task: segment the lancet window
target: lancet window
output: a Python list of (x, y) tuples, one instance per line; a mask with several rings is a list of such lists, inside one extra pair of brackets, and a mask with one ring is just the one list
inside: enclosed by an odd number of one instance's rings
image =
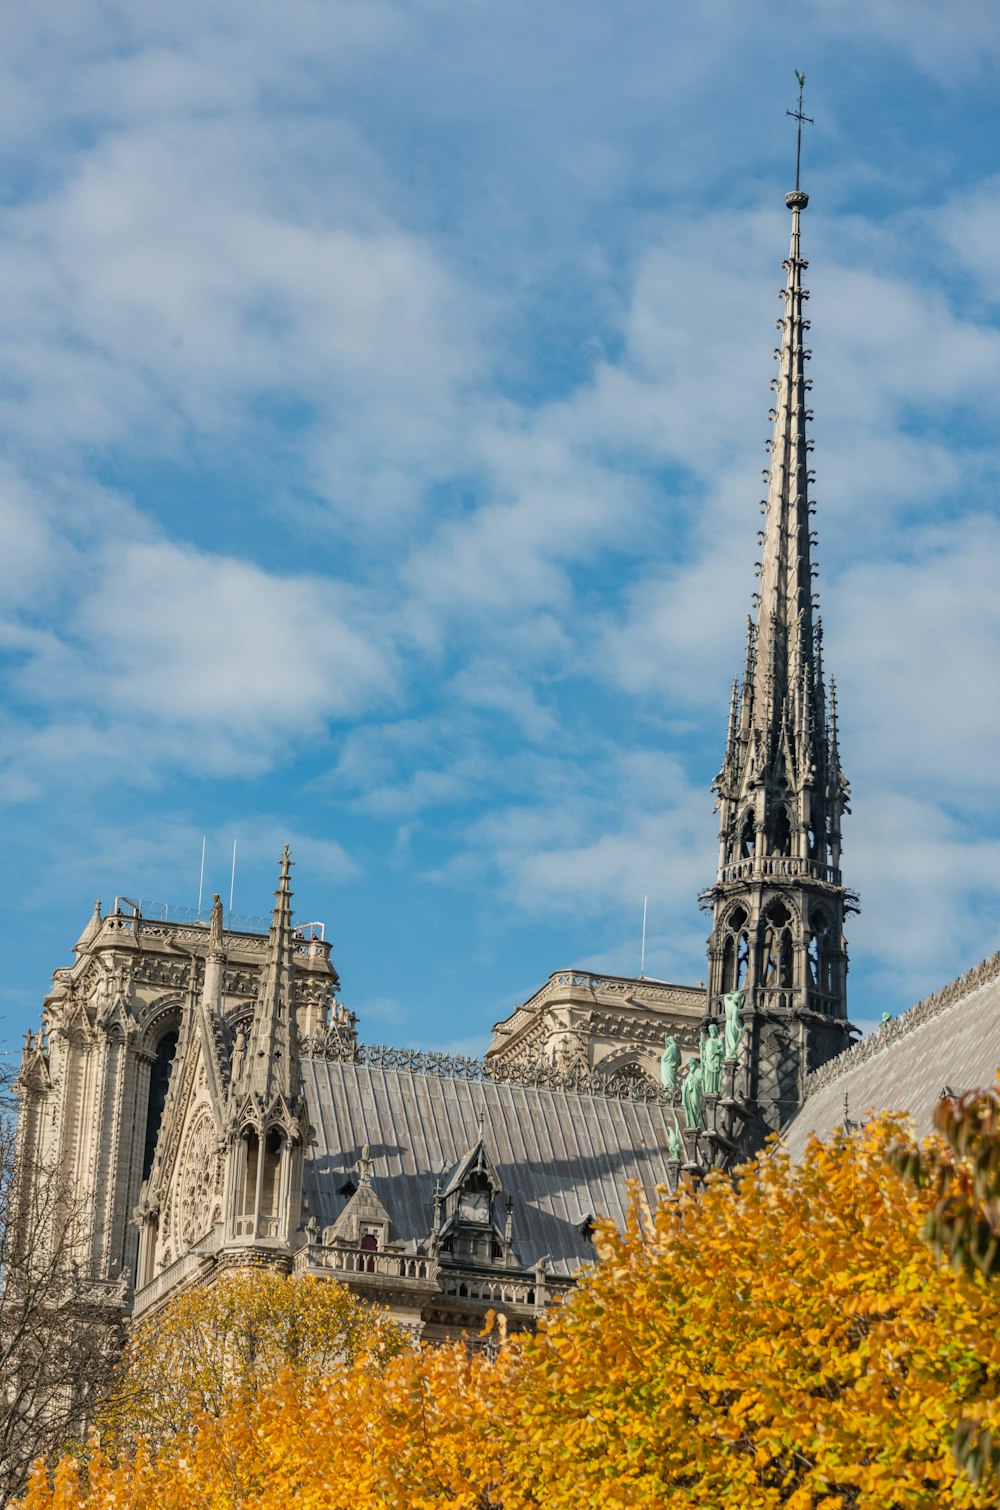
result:
[(278, 1214), (279, 1177), (282, 1143), (282, 1138), (279, 1130), (273, 1129), (267, 1134), (264, 1145), (261, 1187), (260, 1217), (271, 1218)]
[(255, 1213), (258, 1171), (260, 1154), (259, 1138), (255, 1132), (251, 1131), (245, 1134), (246, 1150), (244, 1193), (242, 1207), (242, 1215), (252, 1217)]
[(835, 966), (831, 919), (823, 909), (814, 909), (811, 918), (811, 929), (807, 957), (810, 984), (819, 992), (830, 995), (836, 994)]
[(764, 926), (761, 938), (760, 984), (765, 987), (791, 987), (793, 983), (794, 959), (791, 927), (792, 915), (782, 902), (774, 902), (765, 915)]
[(791, 828), (787, 806), (783, 804), (776, 809), (771, 828), (771, 848), (773, 853), (782, 856), (791, 855)]
[(172, 1027), (160, 1039), (155, 1051), (155, 1056), (150, 1073), (150, 1084), (146, 1118), (142, 1175), (143, 1181), (147, 1178), (151, 1170), (168, 1089), (171, 1070), (178, 1042), (178, 1030)]
[(727, 930), (723, 947), (723, 992), (730, 992), (739, 989), (744, 984), (749, 962), (749, 939), (747, 931), (747, 912), (739, 906), (733, 912), (727, 921)]

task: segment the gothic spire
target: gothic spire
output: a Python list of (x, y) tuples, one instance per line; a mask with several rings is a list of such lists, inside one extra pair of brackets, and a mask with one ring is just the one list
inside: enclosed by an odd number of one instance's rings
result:
[(774, 405), (757, 628), (752, 722), (765, 737), (773, 755), (775, 737), (785, 721), (798, 732), (807, 720), (806, 709), (796, 706), (803, 698), (811, 704), (815, 694), (816, 670), (810, 527), (809, 472), (806, 394), (810, 386), (803, 369), (809, 354), (803, 343), (808, 324), (801, 310), (808, 295), (801, 282), (805, 264), (800, 251), (800, 216), (809, 198), (798, 188), (786, 196), (792, 219), (784, 303)]
[(838, 764), (835, 698), (827, 700), (823, 684), (822, 641), (813, 586), (809, 451), (806, 363), (804, 300), (801, 216), (809, 201), (799, 179), (803, 80), (800, 74), (798, 110), (789, 113), (798, 124), (796, 186), (786, 197), (791, 226), (775, 379), (758, 593), (748, 631), (738, 718), (730, 711), (723, 768), (715, 784), (720, 822), (720, 857), (716, 883), (702, 898), (714, 911), (709, 945), (708, 1012), (712, 1020), (737, 996), (748, 1038), (743, 1093), (756, 1110), (756, 1139), (784, 1124), (800, 1102), (807, 1074), (847, 1042), (845, 911), (856, 902), (841, 882), (841, 817), (846, 808), (847, 786)]
[(253, 1099), (263, 1119), (267, 1120), (279, 1109), (287, 1116), (294, 1116), (300, 1099), (301, 1081), (294, 1002), (294, 951), (292, 924), (290, 876), (291, 858), (287, 843), (283, 851), (264, 964), (245, 1058), (236, 1092)]

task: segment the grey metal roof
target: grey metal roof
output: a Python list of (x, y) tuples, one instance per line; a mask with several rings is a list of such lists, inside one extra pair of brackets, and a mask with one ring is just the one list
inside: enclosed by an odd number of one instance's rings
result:
[(993, 1085), (1000, 1062), (1000, 956), (995, 956), (875, 1032), (810, 1078), (814, 1087), (782, 1138), (793, 1160), (802, 1158), (810, 1132), (824, 1139), (844, 1122), (846, 1094), (849, 1118), (857, 1123), (876, 1111), (906, 1111), (912, 1115), (918, 1137), (931, 1133), (933, 1108), (944, 1089), (965, 1090)]
[(369, 1145), (373, 1187), (390, 1215), (394, 1242), (426, 1238), (431, 1227), (434, 1185), (483, 1137), (507, 1195), (513, 1198), (513, 1243), (523, 1267), (548, 1255), (550, 1273), (568, 1275), (595, 1253), (578, 1228), (587, 1215), (608, 1216), (621, 1228), (628, 1212), (628, 1182), (635, 1179), (648, 1194), (667, 1182), (667, 1127), (672, 1124), (672, 1112), (659, 1105), (524, 1086), (473, 1081), (306, 1057), (302, 1062), (309, 1119), (316, 1139), (306, 1151), (303, 1193), (322, 1227), (333, 1223), (347, 1202), (337, 1191), (356, 1172), (363, 1145)]

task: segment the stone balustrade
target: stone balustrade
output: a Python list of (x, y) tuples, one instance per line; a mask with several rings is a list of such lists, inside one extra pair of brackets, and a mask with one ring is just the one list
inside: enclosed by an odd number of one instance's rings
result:
[(223, 1245), (224, 1229), (220, 1223), (176, 1260), (165, 1268), (148, 1283), (137, 1290), (133, 1299), (132, 1316), (136, 1319), (166, 1295), (172, 1292), (190, 1276), (200, 1272)]
[(765, 856), (745, 858), (721, 867), (718, 880), (723, 883), (762, 879), (806, 878), (840, 886), (841, 877), (839, 870), (822, 862), (809, 858), (793, 856)]
[(352, 1246), (324, 1246), (317, 1244), (309, 1244), (296, 1254), (293, 1265), (295, 1274), (322, 1270), (353, 1282), (384, 1279), (427, 1284), (435, 1283), (439, 1270), (438, 1264), (429, 1257), (390, 1251), (366, 1249)]

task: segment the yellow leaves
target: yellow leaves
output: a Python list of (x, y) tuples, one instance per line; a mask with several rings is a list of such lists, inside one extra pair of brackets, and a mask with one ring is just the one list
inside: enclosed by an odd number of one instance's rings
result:
[(306, 1277), (290, 1279), (273, 1270), (237, 1269), (224, 1274), (211, 1286), (180, 1295), (158, 1314), (134, 1327), (129, 1335), (114, 1388), (97, 1425), (105, 1451), (115, 1453), (143, 1438), (156, 1445), (184, 1428), (198, 1412), (218, 1416), (230, 1403), (253, 1397), (287, 1366), (316, 1378), (364, 1356), (376, 1365), (403, 1348), (406, 1339), (382, 1314), (361, 1304), (340, 1285)]
[[(851, 1505), (939, 1504), (944, 1484), (955, 1503), (976, 1504), (968, 1485), (958, 1482), (948, 1449), (951, 1422), (988, 1361), (973, 1336), (993, 1337), (1000, 1317), (994, 1297), (939, 1270), (919, 1239), (927, 1199), (885, 1170), (884, 1147), (899, 1130), (890, 1125), (857, 1142), (814, 1146), (804, 1168), (792, 1171), (780, 1156), (746, 1170), (735, 1193), (717, 1181), (699, 1202), (663, 1202), (652, 1216), (652, 1230), (609, 1237), (605, 1262), (550, 1323), (544, 1341), (528, 1343), (524, 1401), (544, 1417), (547, 1431), (529, 1456), (513, 1454), (509, 1470), (520, 1494), (532, 1487), (546, 1505), (600, 1504), (616, 1463), (642, 1463), (645, 1473), (630, 1504), (762, 1505), (845, 1501), (830, 1486), (851, 1487)], [(577, 1360), (559, 1347), (561, 1335), (584, 1330), (599, 1304), (603, 1323), (599, 1357)], [(579, 1398), (582, 1380), (589, 1386), (591, 1405), (585, 1433), (562, 1402)]]
[[(900, 1130), (890, 1123), (859, 1139), (813, 1146), (801, 1169), (774, 1155), (743, 1171), (736, 1187), (714, 1179), (698, 1200), (688, 1191), (634, 1214), (624, 1234), (601, 1226), (601, 1260), (533, 1338), (505, 1343), (501, 1317), (491, 1325), (495, 1359), (460, 1345), (393, 1352), (370, 1313), (359, 1319), (332, 1286), (301, 1292), (260, 1289), (263, 1276), (241, 1279), (232, 1292), (185, 1297), (177, 1312), (134, 1342), (131, 1366), (141, 1371), (166, 1361), (172, 1389), (183, 1384), (197, 1403), (161, 1409), (151, 1456), (124, 1453), (120, 1463), (92, 1456), (83, 1489), (70, 1464), (51, 1482), (36, 1474), (25, 1510), (181, 1510), (287, 1510), (427, 1510), (448, 1505), (453, 1510), (669, 1510), (686, 1506), (747, 1510), (916, 1510), (993, 1505), (993, 1497), (957, 1473), (949, 1447), (959, 1419), (968, 1420), (970, 1453), (1000, 1427), (1000, 1302), (985, 1280), (941, 1268), (923, 1243), (920, 1230), (935, 1191), (908, 1183), (886, 1167), (886, 1151)], [(170, 1392), (155, 1373), (153, 1396), (159, 1409)]]

